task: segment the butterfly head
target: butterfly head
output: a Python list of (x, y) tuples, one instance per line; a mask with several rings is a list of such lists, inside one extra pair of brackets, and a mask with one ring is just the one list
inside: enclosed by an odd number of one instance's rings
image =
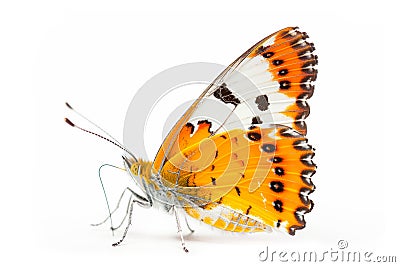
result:
[(139, 173), (139, 163), (137, 159), (133, 157), (127, 156), (122, 156), (122, 157), (127, 168), (127, 172), (128, 170), (132, 175), (137, 176)]
[(143, 160), (139, 158), (128, 156), (123, 156), (124, 163), (127, 170), (130, 175), (135, 178), (136, 182), (138, 179), (140, 185), (143, 181), (142, 182), (143, 178), (146, 180), (150, 178), (151, 174), (152, 166), (152, 162)]

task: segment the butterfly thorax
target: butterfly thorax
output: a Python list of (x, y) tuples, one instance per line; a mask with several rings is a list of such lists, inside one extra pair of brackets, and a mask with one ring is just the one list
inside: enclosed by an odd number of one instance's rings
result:
[(152, 204), (152, 205), (156, 207), (160, 207), (169, 213), (173, 205), (177, 205), (176, 200), (174, 196), (169, 187), (164, 184), (165, 180), (160, 178), (156, 173), (153, 166), (153, 162), (140, 159), (136, 161), (132, 159), (129, 160), (130, 166), (130, 173)]
[(137, 161), (132, 159), (128, 161), (130, 161), (130, 173), (143, 191), (148, 195), (150, 194), (148, 187), (152, 184), (153, 184), (152, 171), (153, 162), (144, 160), (139, 158)]

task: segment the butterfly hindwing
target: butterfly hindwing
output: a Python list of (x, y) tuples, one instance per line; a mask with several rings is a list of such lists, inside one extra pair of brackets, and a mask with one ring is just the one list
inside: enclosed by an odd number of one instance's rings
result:
[[(274, 128), (253, 128), (249, 130), (235, 130), (211, 137), (211, 140), (216, 140), (216, 151), (222, 151), (209, 165), (209, 167), (199, 171), (189, 171), (181, 172), (178, 184), (183, 188), (188, 187), (205, 188), (212, 196), (209, 203), (196, 208), (184, 207), (188, 214), (205, 222), (219, 228), (232, 231), (260, 231), (272, 226), (285, 230), (291, 234), (305, 225), (303, 215), (312, 209), (312, 201), (307, 197), (315, 189), (311, 179), (316, 167), (312, 160), (314, 152), (304, 136), (288, 127), (278, 125)], [(242, 222), (240, 227), (229, 229), (235, 221), (231, 218), (253, 222), (252, 226), (246, 227)], [(255, 191), (251, 191), (251, 183), (255, 179), (261, 183)], [(189, 148), (199, 154), (200, 150), (193, 149), (197, 145), (193, 145)], [(228, 146), (232, 153), (223, 153)], [(174, 168), (169, 165), (165, 165), (166, 171)], [(187, 166), (191, 164), (190, 157), (186, 162)], [(183, 150), (184, 155), (189, 150)]]

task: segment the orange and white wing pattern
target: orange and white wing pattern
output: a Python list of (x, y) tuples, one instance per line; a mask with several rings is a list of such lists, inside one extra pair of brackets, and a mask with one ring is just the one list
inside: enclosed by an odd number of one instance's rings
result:
[(309, 114), (309, 107), (306, 100), (312, 96), (314, 89), (313, 83), (316, 79), (317, 75), (317, 71), (315, 67), (318, 63), (317, 56), (313, 54), (314, 49), (314, 45), (305, 40), (309, 37), (306, 33), (298, 31), (296, 28), (290, 28), (279, 31), (271, 38), (256, 47), (245, 59), (238, 68), (239, 72), (243, 73), (251, 79), (263, 94), (255, 97), (251, 92), (246, 92), (246, 89), (238, 86), (246, 97), (245, 101), (257, 104), (256, 110), (265, 111), (263, 109), (271, 111), (273, 123), (286, 125), (305, 135), (308, 131), (304, 120)]
[[(314, 46), (306, 40), (308, 36), (293, 26), (281, 30), (262, 40), (248, 50), (221, 73), (185, 113), (173, 128), (162, 144), (153, 164), (154, 172), (172, 187), (189, 215), (215, 227), (231, 231), (265, 231), (275, 227), (286, 231), (291, 234), (305, 226), (304, 215), (312, 209), (312, 201), (307, 197), (315, 188), (310, 178), (315, 172), (316, 167), (312, 160), (314, 153), (305, 136), (307, 131), (304, 120), (310, 114), (307, 99), (312, 96), (316, 77), (317, 56), (313, 54)], [(193, 197), (198, 197), (205, 202), (195, 202)]]

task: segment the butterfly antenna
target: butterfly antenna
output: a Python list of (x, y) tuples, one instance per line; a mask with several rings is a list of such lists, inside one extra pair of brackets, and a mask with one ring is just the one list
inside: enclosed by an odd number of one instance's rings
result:
[(74, 109), (68, 102), (65, 102), (66, 106), (73, 111), (79, 116), (94, 126), (108, 137), (105, 137), (97, 133), (88, 130), (78, 126), (70, 121), (68, 118), (65, 118), (65, 122), (71, 126), (79, 129), (85, 132), (92, 134), (109, 142), (113, 144), (126, 152), (137, 162), (137, 158), (124, 146), (117, 140), (107, 132), (99, 126)]

